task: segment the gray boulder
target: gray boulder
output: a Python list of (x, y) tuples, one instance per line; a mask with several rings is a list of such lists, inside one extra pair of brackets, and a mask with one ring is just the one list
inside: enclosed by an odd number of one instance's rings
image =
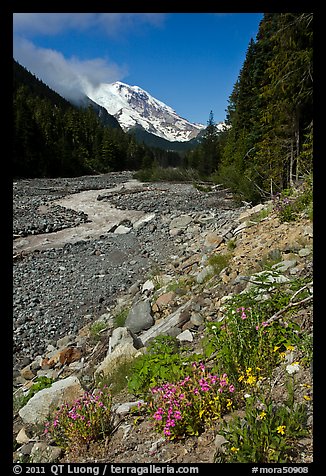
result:
[(74, 376), (71, 376), (53, 383), (51, 387), (39, 391), (29, 400), (25, 406), (20, 409), (19, 414), (25, 424), (41, 424), (45, 422), (51, 413), (57, 409), (61, 404), (66, 403), (71, 404), (83, 395), (84, 391), (80, 384), (78, 378)]
[(150, 300), (141, 300), (136, 303), (130, 310), (124, 325), (134, 333), (138, 333), (142, 331), (150, 328), (154, 323), (154, 319), (151, 313), (151, 307)]

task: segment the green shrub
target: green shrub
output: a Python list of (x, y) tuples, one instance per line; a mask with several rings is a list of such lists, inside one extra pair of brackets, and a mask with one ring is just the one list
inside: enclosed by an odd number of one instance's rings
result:
[(207, 369), (203, 363), (199, 363), (193, 362), (191, 371), (181, 380), (175, 383), (167, 383), (151, 388), (152, 399), (150, 407), (155, 428), (167, 438), (171, 440), (191, 435), (199, 435), (208, 426), (214, 421), (218, 420), (226, 412), (232, 407), (232, 398), (235, 387), (228, 379), (226, 374), (219, 376), (213, 374)]
[(63, 403), (51, 419), (46, 422), (44, 433), (50, 436), (55, 442), (59, 446), (65, 449), (72, 446), (84, 445), (96, 440), (103, 439), (110, 434), (113, 428), (113, 424), (111, 408), (112, 404), (112, 398), (108, 389), (105, 385), (102, 389), (98, 389), (93, 392), (85, 392), (83, 396), (77, 400), (70, 407), (67, 403)]
[(293, 440), (306, 436), (308, 433), (306, 426), (307, 415), (306, 408), (306, 404), (295, 404), (288, 402), (286, 404), (277, 406), (270, 401), (266, 401), (263, 397), (251, 396), (246, 399), (245, 414), (243, 418), (236, 416), (228, 423), (224, 423), (220, 432), (229, 442), (222, 446), (225, 450), (220, 458), (223, 462), (250, 463), (278, 463), (289, 462), (290, 455), (293, 453)]
[(197, 171), (193, 169), (186, 169), (170, 167), (166, 167), (154, 166), (155, 167), (140, 170), (134, 173), (133, 177), (141, 181), (146, 182), (162, 182), (160, 181), (169, 182), (178, 182), (191, 181), (198, 180), (199, 176)]
[(157, 385), (165, 381), (175, 382), (185, 376), (190, 365), (189, 358), (184, 355), (176, 338), (162, 335), (156, 337), (148, 346), (146, 353), (139, 357), (133, 362), (131, 376), (128, 380), (128, 388), (132, 393), (146, 395), (150, 387)]
[[(260, 286), (255, 286), (248, 292), (235, 295), (225, 304), (224, 319), (219, 322), (208, 322), (202, 348), (207, 358), (216, 353), (215, 365), (218, 372), (225, 371), (234, 381), (247, 374), (248, 369), (254, 369), (250, 380), (254, 383), (261, 377), (270, 375), (275, 366), (281, 362), (288, 347), (300, 344), (300, 327), (290, 318), (292, 310), (282, 316), (282, 321), (276, 320), (267, 324), (267, 320), (277, 312), (286, 307), (290, 301), (291, 295), (302, 287), (303, 280), (298, 280), (291, 283), (286, 283), (288, 287), (281, 283), (262, 282)], [(307, 291), (302, 291), (296, 299), (302, 299)], [(267, 294), (263, 296), (264, 289)]]
[(310, 218), (312, 218), (313, 206), (313, 195), (312, 178), (308, 177), (300, 186), (285, 189), (280, 193), (273, 196), (273, 209), (278, 215), (281, 222), (288, 222), (297, 220), (301, 213), (305, 213)]
[(208, 264), (213, 267), (215, 275), (219, 274), (223, 269), (227, 267), (230, 261), (231, 257), (231, 253), (227, 253), (223, 254), (219, 253), (220, 254), (212, 254), (208, 259)]

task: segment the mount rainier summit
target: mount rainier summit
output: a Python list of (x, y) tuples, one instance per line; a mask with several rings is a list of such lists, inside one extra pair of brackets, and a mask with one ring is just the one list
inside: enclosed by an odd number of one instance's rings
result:
[(148, 92), (137, 86), (132, 86), (118, 81), (113, 83), (104, 83), (97, 87), (85, 91), (85, 94), (93, 101), (106, 109), (108, 113), (116, 118), (123, 130), (127, 131), (133, 128), (141, 128), (150, 133), (169, 141), (176, 141), (183, 142), (188, 141), (196, 137), (206, 126), (200, 124), (192, 123), (181, 117), (169, 106), (151, 96)]

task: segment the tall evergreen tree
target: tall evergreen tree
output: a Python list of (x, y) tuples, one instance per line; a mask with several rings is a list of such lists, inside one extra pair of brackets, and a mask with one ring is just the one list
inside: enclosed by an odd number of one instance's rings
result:
[(229, 126), (218, 177), (223, 180), (243, 197), (255, 201), (269, 195), (271, 191), (279, 191), (292, 184), (294, 180), (299, 178), (301, 169), (300, 162), (307, 169), (307, 154), (302, 155), (303, 144), (311, 143), (312, 124), (312, 15), (304, 13), (270, 13), (263, 16), (255, 42), (250, 41), (245, 61), (231, 95), (227, 112), (227, 122)]

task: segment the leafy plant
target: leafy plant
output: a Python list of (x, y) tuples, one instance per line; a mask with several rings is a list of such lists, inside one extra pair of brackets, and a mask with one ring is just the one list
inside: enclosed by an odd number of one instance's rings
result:
[(90, 327), (90, 334), (94, 341), (98, 341), (100, 340), (101, 332), (102, 331), (107, 328), (107, 326), (104, 321), (95, 321)]
[[(248, 368), (260, 368), (261, 375), (268, 376), (276, 365), (280, 363), (288, 346), (298, 343), (300, 327), (284, 313), (283, 321), (277, 320), (267, 322), (275, 313), (286, 308), (291, 298), (289, 291), (276, 282), (265, 281), (258, 286), (253, 287), (250, 291), (233, 296), (227, 303), (224, 310), (225, 315), (222, 321), (207, 323), (206, 332), (203, 342), (203, 351), (207, 358), (216, 353), (215, 366), (217, 371), (225, 370), (232, 379), (237, 380), (245, 373)], [(299, 282), (288, 285), (293, 290), (299, 290)], [(262, 299), (262, 293), (268, 291), (267, 299)]]
[(25, 406), (30, 399), (38, 392), (43, 389), (51, 387), (54, 381), (52, 378), (41, 376), (42, 377), (38, 377), (30, 388), (27, 394), (22, 398), (20, 402), (21, 406)]
[(287, 462), (293, 447), (293, 439), (308, 435), (305, 426), (307, 417), (305, 404), (287, 404), (277, 406), (271, 401), (264, 401), (264, 399), (253, 396), (249, 396), (246, 400), (245, 413), (244, 417), (236, 416), (228, 423), (224, 422), (220, 432), (229, 442), (225, 445), (225, 451), (222, 457), (224, 462), (239, 462), (274, 463)]
[(149, 388), (165, 381), (176, 381), (186, 375), (187, 370), (190, 366), (188, 358), (182, 354), (178, 341), (174, 337), (161, 335), (156, 337), (149, 345), (146, 353), (135, 359), (132, 365), (132, 374), (128, 381), (128, 388), (132, 393), (139, 394), (146, 394)]
[(232, 395), (235, 389), (234, 385), (229, 382), (227, 374), (219, 376), (212, 374), (208, 371), (203, 363), (199, 363), (194, 362), (192, 365), (192, 372), (183, 379), (174, 384), (172, 383), (166, 383), (160, 386), (156, 386), (151, 389), (152, 399), (150, 407), (153, 413), (154, 424), (156, 429), (164, 434), (167, 439), (171, 440), (189, 435), (199, 435), (207, 425), (220, 418), (222, 414), (232, 407)]
[(227, 244), (227, 248), (229, 251), (233, 251), (236, 247), (236, 241), (235, 239), (231, 239), (229, 240), (228, 240)]
[(72, 445), (83, 445), (103, 438), (110, 434), (113, 428), (112, 415), (111, 409), (112, 405), (112, 398), (108, 389), (105, 385), (102, 389), (98, 389), (91, 393), (87, 392), (71, 406), (66, 403), (62, 404), (55, 414), (53, 419), (46, 422), (44, 433), (50, 436), (55, 442), (59, 446), (65, 449)]
[(128, 316), (129, 310), (129, 308), (123, 308), (113, 317), (114, 325), (117, 329), (119, 327), (123, 327)]
[(308, 217), (312, 212), (313, 196), (312, 179), (308, 178), (301, 186), (285, 189), (280, 193), (273, 196), (273, 208), (277, 213), (281, 222), (287, 222), (296, 220), (301, 212), (307, 210)]

